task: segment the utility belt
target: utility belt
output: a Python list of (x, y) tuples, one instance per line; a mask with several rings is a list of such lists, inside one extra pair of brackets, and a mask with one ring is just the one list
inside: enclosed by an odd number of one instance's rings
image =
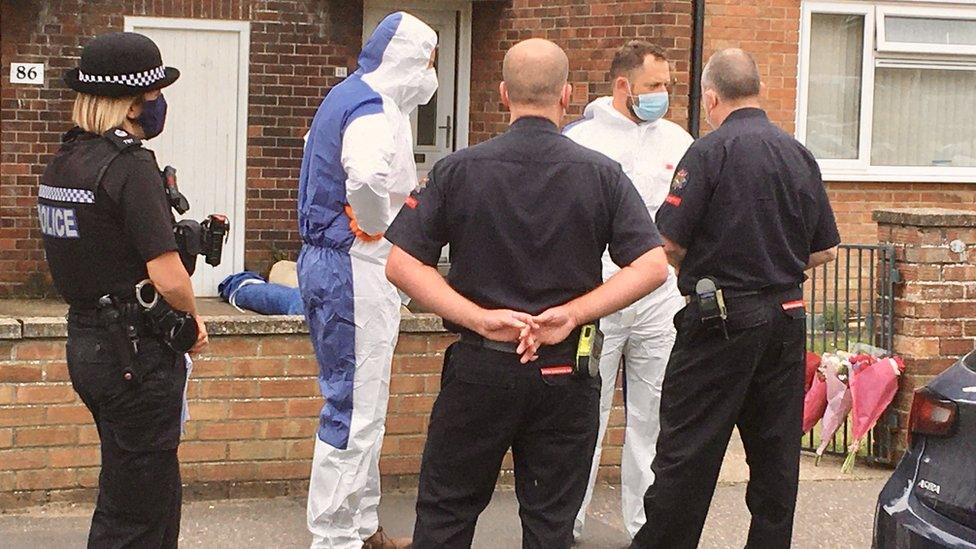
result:
[(113, 344), (122, 364), (122, 375), (126, 381), (138, 383), (143, 375), (137, 358), (141, 339), (148, 337), (158, 338), (179, 355), (185, 354), (195, 343), (198, 335), (196, 320), (188, 313), (174, 309), (156, 291), (149, 280), (144, 280), (135, 286), (132, 294), (109, 294), (101, 297), (95, 305), (90, 307), (73, 306), (69, 312), (69, 321), (107, 329), (112, 335)]
[(728, 318), (727, 302), (736, 302), (754, 300), (779, 305), (787, 312), (804, 310), (803, 292), (799, 286), (792, 287), (771, 288), (760, 290), (725, 290), (717, 286), (714, 280), (708, 277), (704, 277), (697, 282), (694, 294), (685, 297), (687, 304), (697, 304), (701, 322), (721, 329), (726, 339), (728, 339), (728, 329), (726, 325)]
[[(576, 328), (562, 343), (541, 347), (538, 352), (540, 359), (553, 363), (540, 368), (541, 375), (572, 375), (585, 378), (596, 378), (599, 374), (599, 365), (603, 342), (603, 335), (596, 322)], [(459, 341), (460, 343), (475, 347), (509, 354), (518, 355), (518, 343), (493, 341), (469, 331), (461, 331)]]

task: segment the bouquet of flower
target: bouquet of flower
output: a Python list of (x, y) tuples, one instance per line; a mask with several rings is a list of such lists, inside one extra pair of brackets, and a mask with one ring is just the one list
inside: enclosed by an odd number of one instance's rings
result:
[(807, 392), (811, 389), (815, 376), (820, 366), (821, 361), (821, 357), (815, 353), (808, 351), (806, 352), (805, 367), (805, 386), (804, 391)]
[(825, 353), (822, 360), (825, 379), (827, 403), (823, 416), (821, 435), (821, 443), (816, 452), (818, 463), (837, 430), (841, 427), (851, 409), (852, 399), (850, 388), (848, 384), (852, 366), (850, 361), (851, 355), (841, 351), (835, 353)]
[(841, 470), (848, 473), (853, 471), (856, 455), (868, 432), (874, 427), (897, 393), (899, 377), (904, 370), (904, 362), (899, 357), (891, 357), (875, 361), (855, 372), (849, 383), (852, 400), (852, 428), (854, 442), (850, 445), (848, 455)]
[(827, 406), (827, 390), (825, 378), (822, 368), (815, 371), (811, 385), (805, 394), (803, 416), (803, 433), (809, 432), (823, 416), (825, 410)]

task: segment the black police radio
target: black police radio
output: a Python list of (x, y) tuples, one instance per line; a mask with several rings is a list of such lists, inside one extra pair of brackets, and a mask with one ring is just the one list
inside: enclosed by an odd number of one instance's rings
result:
[[(190, 276), (194, 273), (196, 265), (196, 256), (203, 255), (206, 263), (215, 267), (219, 265), (221, 261), (223, 246), (229, 235), (229, 221), (226, 216), (219, 214), (211, 214), (202, 222), (187, 219), (177, 222), (174, 228), (174, 232), (181, 260)], [(177, 182), (176, 169), (167, 165), (161, 173), (161, 177), (169, 204), (180, 215), (185, 214), (190, 208), (189, 202), (179, 190)]]
[(701, 322), (708, 324), (719, 324), (726, 339), (728, 339), (727, 329), (725, 323), (727, 316), (727, 311), (723, 291), (718, 287), (713, 279), (705, 277), (699, 280), (696, 284), (695, 291), (700, 313)]

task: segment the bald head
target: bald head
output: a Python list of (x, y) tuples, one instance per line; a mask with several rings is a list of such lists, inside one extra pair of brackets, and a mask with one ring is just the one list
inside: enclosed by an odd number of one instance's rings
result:
[(735, 102), (758, 97), (760, 93), (761, 82), (758, 67), (754, 59), (749, 53), (737, 48), (730, 48), (718, 52), (712, 55), (705, 67), (702, 74), (702, 87), (707, 90), (714, 90), (723, 101)]
[(536, 107), (548, 107), (558, 103), (568, 78), (568, 58), (564, 51), (554, 43), (543, 39), (534, 38), (520, 42), (509, 49), (505, 56), (503, 64), (503, 78), (511, 103)]

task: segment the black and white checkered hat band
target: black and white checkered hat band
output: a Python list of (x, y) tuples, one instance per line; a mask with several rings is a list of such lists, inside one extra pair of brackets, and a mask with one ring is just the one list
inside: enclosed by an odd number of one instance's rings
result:
[(122, 75), (90, 75), (80, 71), (78, 77), (81, 82), (94, 83), (110, 83), (121, 84), (133, 87), (145, 87), (153, 84), (165, 78), (165, 66), (160, 66), (156, 68), (138, 73)]

